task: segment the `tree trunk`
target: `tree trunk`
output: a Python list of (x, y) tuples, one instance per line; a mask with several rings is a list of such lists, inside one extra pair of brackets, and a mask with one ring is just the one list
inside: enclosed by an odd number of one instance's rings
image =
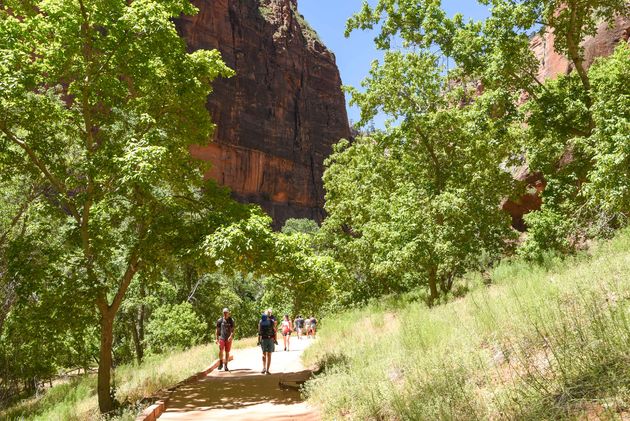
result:
[(132, 317), (130, 324), (135, 349), (136, 353), (136, 358), (139, 365), (143, 359), (143, 355), (144, 347), (143, 349), (144, 333), (144, 324), (145, 308), (144, 304), (141, 304), (138, 309), (137, 316), (135, 320)]
[(436, 268), (430, 268), (429, 271), (428, 278), (430, 290), (430, 303), (431, 307), (434, 303), (439, 297), (439, 293), (437, 285), (437, 272)]
[(141, 346), (137, 328), (136, 324), (133, 318), (129, 320), (129, 327), (131, 331), (134, 347), (136, 354), (136, 360), (139, 365), (142, 361), (142, 346)]
[(100, 336), (100, 343), (99, 364), (97, 382), (97, 391), (100, 413), (105, 414), (111, 412), (114, 408), (114, 401), (110, 391), (112, 365), (113, 361), (112, 355), (113, 339), (113, 328), (115, 312), (105, 311), (104, 313), (101, 309), (101, 316), (100, 325), (101, 329)]
[(441, 289), (444, 294), (448, 294), (451, 290), (453, 285), (454, 276), (447, 276), (449, 277), (444, 277), (440, 279), (440, 285)]
[(0, 303), (0, 335), (2, 334), (4, 322), (5, 322), (9, 312), (17, 299), (17, 294), (15, 293), (15, 289), (13, 283), (9, 283), (9, 284), (5, 286), (2, 301)]

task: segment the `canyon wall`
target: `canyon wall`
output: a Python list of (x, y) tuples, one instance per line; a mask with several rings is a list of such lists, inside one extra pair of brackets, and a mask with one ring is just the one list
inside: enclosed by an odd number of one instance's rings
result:
[[(630, 17), (620, 16), (616, 18), (614, 25), (610, 26), (605, 23), (600, 24), (596, 35), (592, 37), (587, 37), (583, 43), (584, 51), (584, 62), (587, 68), (591, 65), (596, 58), (609, 56), (620, 42), (628, 42), (630, 35)], [(568, 74), (573, 70), (573, 66), (568, 59), (554, 50), (554, 35), (550, 31), (544, 34), (534, 36), (531, 41), (530, 46), (535, 55), (541, 63), (538, 76), (541, 81), (551, 78), (554, 78), (561, 74)]]
[(288, 217), (311, 218), (320, 222), (323, 218), (324, 193), (322, 183), (323, 161), (331, 152), (332, 145), (342, 138), (349, 138), (350, 132), (341, 81), (334, 55), (325, 47), (297, 10), (297, 0), (193, 0), (200, 13), (191, 17), (182, 17), (176, 24), (191, 51), (199, 49), (219, 49), (227, 65), (236, 71), (236, 77), (214, 81), (214, 93), (209, 98), (207, 107), (217, 127), (212, 144), (191, 149), (193, 157), (210, 161), (213, 166), (207, 176), (230, 188), (238, 201), (258, 203), (272, 216), (276, 228), (281, 226)]

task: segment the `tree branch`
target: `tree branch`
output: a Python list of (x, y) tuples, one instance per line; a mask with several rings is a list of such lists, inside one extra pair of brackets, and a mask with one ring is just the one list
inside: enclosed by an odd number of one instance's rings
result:
[(122, 278), (121, 283), (112, 302), (109, 306), (109, 311), (115, 314), (118, 310), (124, 298), (124, 296), (133, 278), (137, 272), (140, 267), (141, 263), (139, 256), (138, 250), (137, 249), (132, 252), (129, 260), (126, 271)]
[[(51, 172), (27, 143), (20, 139), (7, 129), (6, 125), (0, 125), (0, 131), (6, 135), (8, 139), (25, 151), (31, 161), (41, 172), (44, 176), (53, 186), (57, 191), (63, 194), (66, 198), (70, 196), (68, 191), (64, 184), (56, 177)], [(61, 199), (68, 208), (72, 215), (79, 224), (81, 223), (81, 217), (75, 205), (66, 199)]]
[(0, 238), (0, 246), (4, 244), (9, 234), (19, 223), (21, 218), (24, 214), (31, 204), (40, 193), (36, 193), (33, 187), (26, 200), (22, 205), (15, 216), (13, 217), (9, 226), (5, 231)]

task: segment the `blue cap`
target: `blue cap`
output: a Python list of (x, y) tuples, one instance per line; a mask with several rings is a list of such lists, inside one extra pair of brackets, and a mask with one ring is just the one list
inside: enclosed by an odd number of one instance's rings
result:
[(268, 318), (268, 316), (267, 315), (263, 313), (262, 316), (262, 321), (266, 321)]

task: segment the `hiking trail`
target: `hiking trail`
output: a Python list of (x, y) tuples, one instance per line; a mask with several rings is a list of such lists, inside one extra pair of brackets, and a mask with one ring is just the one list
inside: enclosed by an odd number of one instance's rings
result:
[(320, 415), (316, 409), (303, 402), (297, 387), (310, 376), (310, 371), (306, 370), (301, 361), (301, 355), (313, 340), (291, 337), (291, 351), (283, 351), (282, 339), (279, 335), (279, 344), (273, 354), (270, 370), (272, 374), (268, 375), (261, 374), (262, 366), (262, 353), (259, 347), (232, 351), (234, 358), (229, 364), (229, 372), (214, 370), (198, 381), (182, 386), (172, 394), (166, 406), (166, 410), (158, 420), (193, 420), (286, 421), (290, 420), (303, 421), (320, 421)]

